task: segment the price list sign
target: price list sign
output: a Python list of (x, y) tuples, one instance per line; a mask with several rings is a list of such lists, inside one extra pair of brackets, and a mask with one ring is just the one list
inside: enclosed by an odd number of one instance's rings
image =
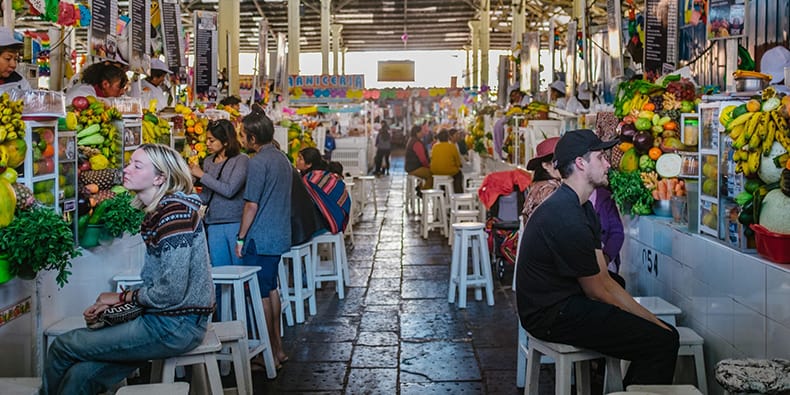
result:
[(150, 46), (150, 36), (151, 26), (149, 8), (150, 10), (150, 0), (131, 0), (129, 3), (129, 12), (131, 17), (130, 26), (131, 31), (130, 38), (131, 57), (129, 64), (132, 71), (143, 74), (147, 73), (150, 60), (148, 53)]
[(194, 91), (197, 97), (203, 100), (215, 101), (218, 95), (217, 85), (218, 81), (217, 26), (217, 12), (195, 11), (193, 15), (194, 37), (194, 51), (195, 55), (194, 70)]
[(117, 52), (117, 43), (115, 33), (117, 28), (118, 10), (117, 0), (93, 0), (91, 7), (92, 16), (90, 26), (90, 55), (106, 59), (115, 60)]
[(677, 0), (646, 0), (645, 40), (644, 51), (644, 70), (647, 78), (653, 80), (676, 69), (677, 60), (678, 20)]
[(168, 68), (173, 71), (178, 70), (186, 64), (182, 56), (185, 52), (183, 47), (181, 17), (181, 12), (178, 0), (160, 0), (159, 10), (160, 10), (161, 29), (163, 37), (163, 51), (165, 55)]

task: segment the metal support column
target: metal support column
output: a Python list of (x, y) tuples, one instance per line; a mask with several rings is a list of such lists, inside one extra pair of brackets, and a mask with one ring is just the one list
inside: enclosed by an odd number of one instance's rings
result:
[(333, 74), (337, 76), (340, 71), (339, 65), (341, 48), (340, 49), (340, 44), (341, 32), (344, 25), (338, 24), (332, 24), (331, 27), (332, 33), (333, 69)]
[(287, 60), (288, 75), (298, 75), (300, 71), (299, 59), (300, 55), (300, 0), (288, 0), (288, 8), (287, 12), (288, 18), (288, 40), (287, 45), (288, 49)]
[(225, 76), (228, 84), (228, 95), (239, 95), (239, 73), (238, 60), (240, 33), (239, 34), (240, 18), (240, 4), (238, 0), (219, 0), (218, 7), (218, 28), (219, 70), (226, 70)]
[(479, 34), (480, 42), (480, 61), (481, 65), (480, 72), (480, 82), (481, 86), (489, 86), (489, 58), (490, 36), (490, 0), (481, 0), (481, 17)]
[(321, 24), (320, 28), (321, 46), (322, 72), (323, 76), (329, 74), (329, 62), (330, 40), (330, 24), (331, 0), (321, 0)]

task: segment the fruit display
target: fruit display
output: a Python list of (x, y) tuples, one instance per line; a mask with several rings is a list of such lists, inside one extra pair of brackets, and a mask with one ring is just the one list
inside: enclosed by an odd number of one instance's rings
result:
[(202, 164), (202, 160), (208, 155), (206, 143), (206, 132), (208, 125), (209, 119), (205, 117), (199, 117), (197, 113), (190, 108), (181, 104), (176, 104), (175, 109), (176, 113), (180, 114), (183, 119), (184, 134), (186, 142), (182, 156), (187, 159), (189, 164)]
[(113, 122), (121, 119), (121, 114), (117, 110), (92, 96), (84, 97), (80, 96), (73, 99), (65, 118), (65, 125), (67, 129), (76, 131), (77, 146), (92, 148), (88, 151), (81, 149), (81, 154), (88, 152), (91, 156), (80, 156), (80, 170), (92, 170), (94, 165), (104, 168), (110, 167), (116, 169), (120, 168), (122, 148), (118, 128)]
[(24, 137), (25, 124), (22, 118), (24, 106), (23, 100), (10, 100), (8, 93), (3, 93), (0, 97), (0, 144), (22, 138)]
[(14, 218), (15, 212), (20, 205), (24, 206), (28, 203), (30, 195), (19, 197), (16, 192), (17, 188), (23, 192), (27, 189), (24, 185), (17, 184), (18, 171), (24, 162), (27, 149), (27, 145), (25, 141), (25, 124), (22, 118), (23, 100), (11, 100), (6, 92), (0, 96), (0, 227), (6, 227)]
[(488, 107), (489, 110), (483, 109), (479, 111), (475, 119), (471, 124), (471, 126), (466, 138), (466, 142), (468, 149), (472, 150), (482, 155), (489, 153), (489, 147), (491, 147), (492, 135), (490, 132), (486, 132), (485, 123), (486, 116), (490, 118), (493, 113), (492, 107)]
[(301, 123), (283, 119), (279, 125), (288, 129), (287, 135), (288, 143), (288, 155), (294, 165), (300, 149), (317, 146), (316, 145), (312, 138), (312, 132), (318, 124), (308, 120)]
[[(613, 171), (610, 175), (610, 183), (614, 191), (621, 194), (619, 203), (621, 207), (630, 205), (632, 214), (650, 214), (653, 200), (669, 200), (673, 197), (686, 195), (685, 182), (678, 178), (681, 174), (683, 159), (676, 153), (687, 150), (696, 151), (696, 147), (688, 147), (683, 144), (681, 136), (681, 115), (685, 113), (694, 113), (700, 100), (693, 82), (677, 75), (670, 75), (654, 83), (642, 80), (624, 82), (619, 85), (615, 106), (615, 115), (622, 119), (618, 127), (621, 143), (613, 148), (611, 164)], [(615, 185), (623, 182), (627, 185)], [(637, 175), (626, 176), (632, 173)]]
[(157, 117), (153, 112), (147, 111), (143, 114), (142, 127), (142, 139), (144, 143), (159, 143), (169, 145), (170, 143), (170, 123), (164, 119)]
[(721, 110), (719, 120), (733, 141), (733, 159), (736, 163), (735, 171), (747, 177), (758, 175), (765, 183), (772, 183), (778, 181), (780, 172), (787, 164), (790, 158), (787, 154), (790, 149), (790, 127), (787, 116), (790, 105), (790, 96), (785, 96), (780, 99), (773, 88), (769, 87), (763, 90), (762, 95), (754, 97), (744, 104), (727, 106)]

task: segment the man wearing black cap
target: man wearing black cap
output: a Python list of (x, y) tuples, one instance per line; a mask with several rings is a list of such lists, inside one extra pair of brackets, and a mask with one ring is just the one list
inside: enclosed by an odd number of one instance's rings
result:
[(616, 358), (633, 361), (624, 379), (624, 385), (639, 384), (671, 384), (678, 350), (678, 334), (675, 328), (663, 322), (641, 306), (619, 285), (609, 275), (602, 249), (599, 218), (588, 198), (596, 187), (608, 185), (607, 172), (610, 166), (602, 152), (612, 147), (617, 141), (602, 142), (591, 130), (577, 130), (568, 132), (559, 139), (554, 154), (554, 165), (563, 177), (563, 185), (536, 209), (525, 228), (517, 268), (517, 301), (520, 320), (524, 328), (536, 338), (593, 350)]

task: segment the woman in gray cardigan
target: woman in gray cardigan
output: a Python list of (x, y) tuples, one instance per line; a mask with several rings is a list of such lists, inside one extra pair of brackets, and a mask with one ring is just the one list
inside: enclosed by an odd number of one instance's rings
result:
[(243, 194), (247, 176), (248, 157), (240, 153), (240, 146), (233, 126), (228, 120), (211, 121), (208, 126), (206, 145), (211, 155), (206, 158), (202, 169), (197, 165), (190, 165), (190, 170), (193, 176), (199, 179), (203, 187), (200, 196), (203, 202), (208, 208), (204, 220), (207, 230), (210, 257), (213, 266), (242, 265), (242, 260), (235, 255), (236, 238), (244, 205)]

